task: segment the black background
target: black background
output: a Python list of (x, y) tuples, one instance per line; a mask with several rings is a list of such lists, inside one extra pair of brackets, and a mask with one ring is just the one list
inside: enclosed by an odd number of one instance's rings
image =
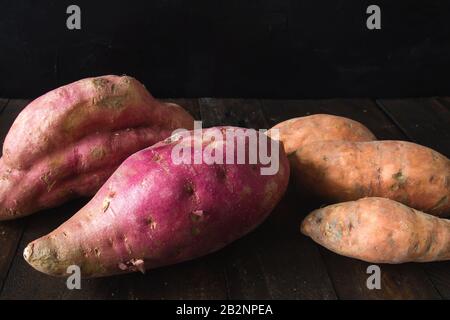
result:
[[(156, 97), (197, 97), (204, 96), (227, 97), (317, 98), (332, 97), (390, 97), (450, 95), (449, 75), (450, 67), (450, 1), (417, 1), (307, 0), (214, 0), (104, 1), (64, 1), (0, 0), (0, 96), (12, 98), (19, 97), (32, 98), (60, 85), (85, 77), (111, 73), (132, 75), (143, 82)], [(82, 31), (71, 31), (66, 28), (66, 7), (71, 4), (80, 5), (82, 12)], [(382, 30), (367, 30), (366, 25), (366, 7), (371, 4), (380, 5), (382, 12)]]

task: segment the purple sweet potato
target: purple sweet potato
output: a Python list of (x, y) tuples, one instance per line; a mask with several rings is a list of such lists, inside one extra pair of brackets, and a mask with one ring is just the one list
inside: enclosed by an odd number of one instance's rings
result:
[[(98, 277), (156, 268), (188, 260), (208, 254), (223, 247), (254, 229), (267, 217), (285, 192), (289, 178), (289, 163), (281, 145), (278, 150), (272, 147), (276, 143), (262, 133), (258, 133), (254, 130), (229, 127), (207, 129), (203, 131), (206, 138), (202, 139), (192, 131), (187, 135), (175, 135), (153, 146), (136, 153), (123, 162), (90, 202), (71, 218), (51, 233), (30, 243), (24, 251), (24, 258), (34, 268), (49, 275), (66, 276), (67, 266), (78, 265), (84, 277)], [(252, 146), (249, 138), (240, 147), (246, 152), (244, 164), (237, 162), (237, 138), (230, 140), (224, 138), (224, 132), (234, 132), (238, 130), (255, 137), (263, 144), (267, 141), (269, 152), (278, 162), (278, 168), (273, 175), (261, 174), (269, 165), (259, 157), (252, 164), (249, 152)], [(195, 156), (191, 157), (189, 153), (179, 153), (189, 156), (190, 162), (181, 163), (174, 160), (174, 154), (178, 154), (177, 148), (183, 147), (190, 148), (195, 145), (200, 146), (194, 152)], [(231, 154), (230, 159), (234, 159), (234, 163), (206, 162), (206, 155), (217, 155), (223, 153), (223, 159)], [(204, 155), (203, 161), (195, 162), (198, 155)], [(214, 131), (216, 136), (208, 137)]]
[(71, 198), (93, 195), (127, 156), (168, 137), (177, 128), (193, 129), (193, 118), (182, 108), (174, 104), (158, 102), (136, 79), (126, 76), (103, 76), (101, 77), (84, 79), (54, 90), (34, 100), (21, 112), (13, 124), (5, 140), (3, 147), (3, 156), (0, 160), (0, 220), (7, 220), (28, 215), (42, 209), (56, 206)]

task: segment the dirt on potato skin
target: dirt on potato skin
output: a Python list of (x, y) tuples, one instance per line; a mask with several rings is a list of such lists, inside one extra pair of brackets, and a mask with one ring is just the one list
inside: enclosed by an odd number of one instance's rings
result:
[(301, 226), (301, 232), (335, 253), (373, 263), (387, 263), (394, 264), (410, 262), (424, 262), (450, 260), (450, 220), (439, 218), (408, 207), (398, 202), (384, 198), (371, 197), (358, 200), (331, 205), (314, 211), (305, 218)]
[(191, 115), (181, 107), (174, 104), (163, 103), (153, 98), (141, 83), (132, 77), (108, 75), (94, 78), (83, 79), (49, 92), (31, 102), (17, 117), (6, 137), (3, 147), (3, 156), (0, 161), (0, 221), (22, 217), (43, 209), (57, 206), (72, 198), (93, 195), (120, 164), (124, 160), (132, 154), (170, 136), (178, 128), (192, 129), (194, 120)]

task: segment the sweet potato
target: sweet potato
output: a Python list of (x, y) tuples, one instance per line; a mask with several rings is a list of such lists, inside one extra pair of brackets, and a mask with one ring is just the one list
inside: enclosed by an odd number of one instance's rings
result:
[(293, 153), (297, 149), (309, 143), (317, 141), (342, 140), (351, 141), (371, 141), (377, 139), (371, 131), (359, 122), (343, 117), (326, 114), (317, 114), (308, 116), (290, 119), (280, 123), (275, 126), (268, 131), (268, 135), (272, 137), (272, 129), (279, 129), (279, 139), (283, 142), (287, 155)]
[(374, 263), (389, 263), (393, 264), (409, 262), (422, 262), (450, 260), (450, 220), (438, 218), (408, 207), (398, 202), (384, 198), (364, 198), (359, 200), (331, 205), (314, 211), (306, 217), (301, 226), (301, 231), (318, 243), (336, 253)]
[(54, 90), (34, 100), (21, 112), (13, 124), (5, 140), (3, 147), (3, 156), (0, 161), (0, 221), (24, 216), (45, 208), (56, 206), (71, 198), (93, 195), (125, 158), (135, 152), (166, 138), (177, 128), (193, 129), (193, 118), (182, 108), (174, 104), (158, 102), (150, 94), (137, 80), (127, 76), (104, 76), (100, 77), (84, 79)]
[[(67, 266), (78, 265), (84, 277), (97, 277), (155, 268), (195, 258), (217, 250), (252, 230), (266, 218), (285, 192), (289, 177), (289, 162), (281, 146), (279, 150), (279, 168), (275, 175), (261, 175), (262, 169), (268, 167), (260, 160), (252, 164), (248, 160), (243, 164), (197, 163), (178, 163), (172, 159), (177, 146), (200, 145), (195, 154), (204, 154), (214, 146), (222, 149), (225, 156), (236, 149), (236, 144), (222, 138), (224, 132), (238, 130), (232, 127), (204, 129), (205, 137), (214, 130), (219, 133), (219, 137), (202, 139), (194, 134), (173, 136), (151, 147), (138, 152), (126, 159), (90, 202), (70, 219), (48, 235), (34, 241), (25, 248), (24, 257), (29, 264), (39, 271), (56, 276), (66, 276)], [(249, 150), (250, 143), (247, 138), (244, 150)], [(251, 129), (241, 129), (250, 134), (257, 132)], [(264, 134), (258, 133), (258, 140), (262, 136), (273, 144)]]
[(398, 201), (413, 208), (438, 216), (450, 215), (450, 162), (448, 158), (429, 148), (409, 142), (397, 141), (350, 142), (340, 141), (323, 141), (305, 145), (290, 156), (291, 166), (296, 184), (303, 190), (310, 190), (317, 195), (333, 202), (356, 200), (363, 197), (383, 197)]

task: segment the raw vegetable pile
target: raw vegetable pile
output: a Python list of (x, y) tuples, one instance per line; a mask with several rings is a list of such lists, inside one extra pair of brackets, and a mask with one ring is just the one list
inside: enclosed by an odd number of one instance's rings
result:
[[(301, 226), (301, 232), (336, 253), (374, 263), (396, 263), (450, 260), (450, 220), (442, 218), (450, 215), (450, 160), (441, 154), (429, 148), (409, 142), (401, 141), (370, 141), (376, 138), (361, 124), (356, 125), (350, 120), (338, 117), (331, 121), (329, 115), (315, 115), (308, 117), (292, 119), (274, 126), (282, 131), (280, 138), (287, 146), (294, 146), (289, 157), (294, 182), (300, 193), (310, 193), (322, 199), (338, 203), (314, 211), (305, 218)], [(305, 125), (303, 124), (313, 117), (315, 122)]]
[[(33, 101), (20, 113), (6, 137), (0, 162), (0, 220), (19, 218), (82, 196), (94, 196), (80, 211), (54, 231), (30, 243), (24, 251), (24, 259), (36, 269), (49, 275), (65, 276), (68, 265), (79, 265), (84, 277), (98, 277), (151, 269), (196, 258), (218, 250), (251, 231), (263, 222), (282, 198), (288, 186), (290, 176), (300, 194), (310, 194), (333, 204), (310, 213), (301, 224), (301, 232), (327, 248), (339, 254), (375, 263), (394, 263), (450, 260), (450, 220), (443, 218), (450, 215), (450, 160), (441, 154), (424, 146), (404, 141), (380, 141), (362, 124), (347, 118), (322, 114), (292, 119), (278, 124), (265, 134), (255, 130), (233, 127), (217, 127), (205, 129), (199, 134), (194, 129), (194, 119), (181, 106), (159, 102), (136, 80), (130, 77), (104, 76), (84, 79), (54, 90)], [(238, 136), (230, 140), (224, 137), (230, 132), (256, 138), (256, 144), (278, 159), (278, 170), (270, 176), (261, 173), (268, 163), (259, 158), (253, 164), (248, 157), (244, 163), (238, 162)], [(235, 161), (218, 163), (194, 162), (175, 163), (174, 156), (181, 148), (192, 148), (195, 153), (206, 154), (215, 148)], [(243, 149), (248, 155), (254, 147), (249, 139), (244, 139)], [(183, 134), (172, 135), (175, 129), (184, 128)]]

